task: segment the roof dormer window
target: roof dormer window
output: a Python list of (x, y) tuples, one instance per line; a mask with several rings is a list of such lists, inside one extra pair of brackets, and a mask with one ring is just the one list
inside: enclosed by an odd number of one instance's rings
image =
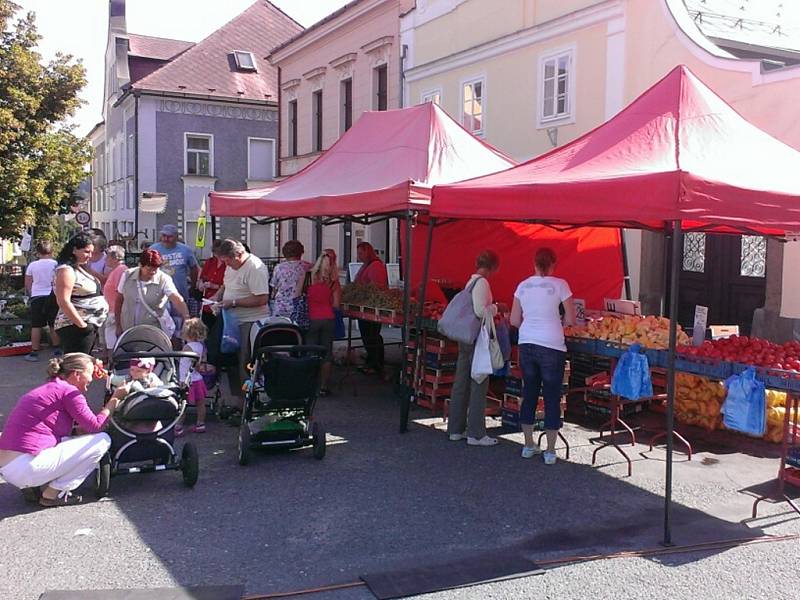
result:
[(255, 58), (252, 52), (242, 51), (235, 51), (233, 52), (236, 64), (238, 70), (245, 71), (257, 71)]

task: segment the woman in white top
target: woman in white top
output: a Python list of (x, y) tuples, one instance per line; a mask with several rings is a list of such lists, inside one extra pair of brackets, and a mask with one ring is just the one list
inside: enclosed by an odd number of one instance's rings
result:
[[(489, 383), (488, 376), (479, 384), (471, 378), (471, 368), (475, 346), (474, 342), (470, 344), (460, 343), (455, 378), (452, 390), (448, 418), (448, 432), (450, 441), (460, 441), (466, 437), (467, 444), (475, 446), (492, 446), (498, 443), (496, 439), (486, 435), (485, 418), (486, 397)], [(497, 314), (497, 308), (493, 303), (492, 293), (487, 279), (499, 270), (499, 257), (494, 251), (486, 250), (479, 255), (476, 260), (477, 272), (472, 275), (464, 289), (471, 290), (474, 314), (478, 319), (482, 319), (486, 313), (491, 319)]]
[(510, 324), (519, 328), (519, 360), (523, 375), (523, 400), (520, 416), (525, 442), (522, 452), (523, 458), (530, 458), (539, 452), (533, 441), (533, 427), (540, 392), (544, 400), (544, 425), (547, 441), (547, 448), (544, 453), (544, 463), (550, 465), (556, 463), (555, 444), (558, 432), (561, 427), (560, 402), (565, 363), (566, 350), (559, 306), (563, 304), (565, 312), (564, 322), (568, 325), (574, 325), (574, 305), (570, 288), (566, 281), (552, 276), (557, 257), (551, 248), (540, 248), (535, 255), (535, 274), (520, 283), (515, 292)]
[(31, 351), (24, 359), (35, 362), (39, 360), (38, 356), (43, 328), (49, 327), (50, 337), (53, 346), (60, 346), (60, 339), (54, 329), (54, 324), (58, 308), (55, 298), (52, 294), (54, 274), (58, 262), (52, 257), (52, 246), (51, 242), (44, 240), (37, 243), (36, 251), (39, 258), (29, 264), (25, 272), (25, 289), (30, 298), (31, 328)]

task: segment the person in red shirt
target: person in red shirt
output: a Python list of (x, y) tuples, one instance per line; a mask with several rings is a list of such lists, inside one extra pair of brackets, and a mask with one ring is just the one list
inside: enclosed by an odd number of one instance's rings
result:
[(325, 251), (316, 262), (309, 274), (309, 284), (306, 290), (310, 323), (310, 328), (306, 334), (305, 343), (324, 347), (326, 352), (320, 375), (320, 385), (319, 396), (326, 396), (330, 394), (328, 383), (330, 377), (332, 365), (332, 349), (335, 336), (335, 315), (334, 310), (340, 308), (341, 288), (339, 282), (339, 271), (335, 261), (335, 254)]
[[(367, 374), (382, 373), (384, 366), (384, 343), (381, 335), (382, 323), (358, 319), (358, 325), (367, 355), (365, 365), (361, 370)], [(379, 259), (372, 245), (367, 242), (362, 242), (357, 245), (357, 258), (362, 265), (355, 278), (355, 283), (371, 284), (383, 289), (388, 288), (388, 276), (385, 264)]]
[[(197, 283), (197, 289), (202, 292), (204, 299), (212, 299), (223, 285), (226, 265), (221, 259), (219, 255), (219, 250), (222, 244), (222, 239), (215, 239), (212, 245), (212, 257), (206, 260), (203, 265)], [(205, 305), (202, 309), (201, 317), (203, 322), (210, 331), (217, 317), (212, 312), (210, 305)]]

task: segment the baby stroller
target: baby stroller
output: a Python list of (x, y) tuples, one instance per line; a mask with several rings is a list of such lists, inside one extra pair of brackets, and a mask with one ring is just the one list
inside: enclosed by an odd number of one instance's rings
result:
[[(97, 474), (95, 489), (97, 497), (104, 497), (108, 492), (111, 476), (117, 475), (172, 470), (181, 470), (185, 485), (192, 488), (198, 479), (199, 463), (197, 448), (191, 443), (184, 443), (179, 460), (174, 445), (174, 427), (186, 409), (188, 394), (188, 381), (179, 381), (178, 361), (182, 358), (190, 358), (195, 365), (200, 358), (196, 353), (172, 351), (171, 339), (161, 330), (150, 325), (139, 325), (128, 330), (119, 337), (113, 350), (109, 369), (112, 375), (127, 375), (131, 359), (148, 357), (156, 360), (153, 371), (165, 385), (161, 387), (130, 392), (118, 405), (116, 410), (109, 418), (108, 432), (112, 441), (111, 449), (101, 460)], [(110, 398), (111, 388), (110, 382), (106, 393)]]
[(319, 376), (325, 349), (320, 346), (304, 346), (300, 328), (288, 319), (274, 318), (259, 323), (258, 331), (252, 336), (252, 373), (245, 396), (238, 442), (238, 460), (240, 465), (246, 465), (250, 461), (253, 448), (298, 448), (312, 445), (314, 458), (323, 459), (326, 451), (326, 434), (322, 423), (312, 417), (319, 389)]

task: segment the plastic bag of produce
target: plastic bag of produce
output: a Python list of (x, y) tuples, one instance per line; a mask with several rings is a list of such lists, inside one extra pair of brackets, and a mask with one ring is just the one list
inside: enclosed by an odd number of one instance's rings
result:
[(230, 354), (238, 352), (241, 344), (239, 320), (230, 309), (223, 309), (222, 312), (223, 327), (220, 342), (220, 351), (224, 354)]
[(475, 315), (472, 297), (472, 291), (480, 277), (476, 277), (469, 286), (454, 296), (443, 313), (437, 325), (438, 332), (454, 341), (469, 344), (474, 344), (481, 328), (481, 320)]
[(649, 364), (646, 356), (640, 353), (640, 344), (633, 344), (627, 351), (623, 353), (618, 362), (612, 378), (612, 384), (611, 389), (612, 393), (630, 400), (635, 400), (653, 395), (652, 383), (650, 373)]
[(724, 416), (723, 423), (729, 429), (759, 437), (765, 434), (767, 425), (766, 410), (766, 396), (764, 383), (756, 378), (755, 368), (750, 367), (740, 374), (729, 377), (725, 382), (727, 395), (721, 410)]

